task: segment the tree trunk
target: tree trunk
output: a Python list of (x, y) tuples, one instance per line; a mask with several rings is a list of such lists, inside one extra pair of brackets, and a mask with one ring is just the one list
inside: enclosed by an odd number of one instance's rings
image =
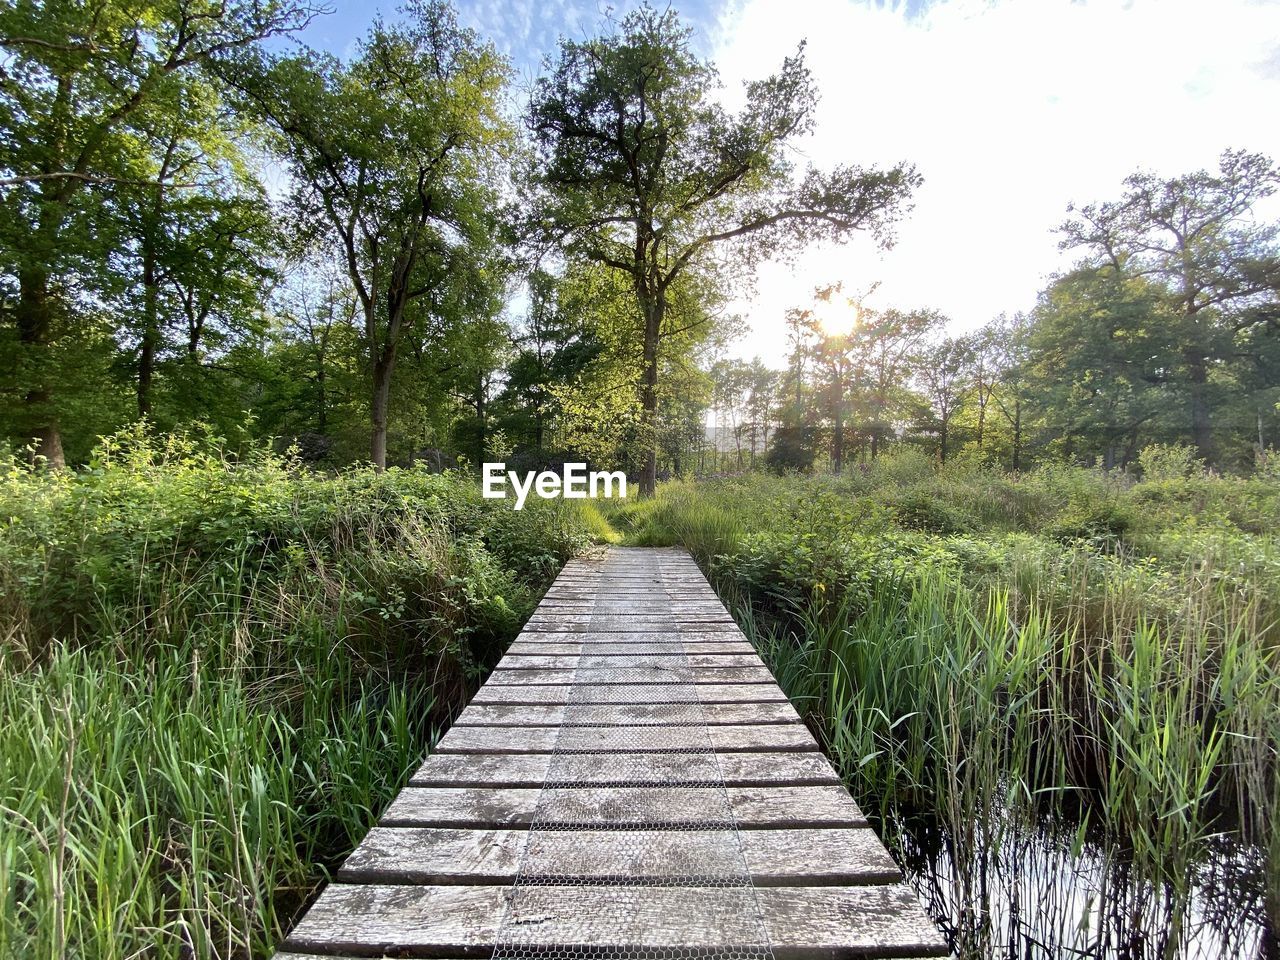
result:
[(1216, 461), (1210, 411), (1207, 393), (1207, 366), (1203, 356), (1196, 353), (1186, 355), (1184, 360), (1187, 364), (1190, 396), (1191, 437), (1200, 457), (1210, 464)]
[(396, 343), (392, 341), (385, 345), (375, 361), (373, 371), (373, 392), (371, 414), (372, 427), (371, 444), (371, 459), (377, 471), (385, 471), (387, 460), (387, 424), (390, 390), (395, 361)]
[(157, 355), (160, 345), (159, 295), (160, 283), (157, 250), (157, 237), (161, 233), (165, 202), (165, 184), (178, 143), (177, 136), (169, 139), (153, 193), (149, 216), (144, 214), (141, 220), (141, 241), (143, 256), (142, 278), (144, 294), (143, 327), (140, 347), (137, 389), (137, 404), (140, 417), (149, 417), (152, 411), (151, 394)]
[(843, 378), (842, 373), (837, 370), (835, 386), (836, 390), (834, 417), (833, 460), (834, 473), (838, 474), (842, 473), (844, 458), (844, 401)]
[(1120, 466), (1125, 470), (1136, 458), (1138, 449), (1139, 437), (1139, 428), (1136, 424), (1127, 436)]
[(942, 465), (946, 465), (948, 454), (948, 438), (949, 418), (943, 418), (941, 422), (940, 435), (940, 461)]
[(1015, 473), (1021, 470), (1021, 405), (1020, 400), (1015, 400), (1014, 407), (1014, 429), (1012, 459), (1012, 468)]
[(142, 280), (144, 293), (143, 324), (139, 354), (136, 390), (138, 417), (149, 418), (152, 411), (151, 395), (159, 337), (158, 281), (156, 274), (156, 256), (153, 242), (148, 238), (144, 243), (143, 272)]
[(487, 444), (487, 411), (484, 380), (482, 373), (477, 375), (477, 381), (474, 406), (477, 414), (477, 439), (476, 462), (484, 462)]
[(40, 266), (19, 271), (19, 296), (15, 311), (20, 343), (30, 361), (27, 374), (33, 385), (26, 392), (23, 401), (27, 433), (33, 444), (34, 456), (43, 457), (48, 467), (65, 468), (65, 457), (56, 415), (51, 407), (52, 397), (47, 378), (51, 314), (48, 273)]
[(647, 296), (642, 291), (641, 298), (645, 321), (643, 352), (644, 368), (641, 395), (645, 450), (640, 476), (639, 488), (641, 496), (651, 496), (655, 492), (657, 469), (658, 349), (664, 305), (661, 294)]
[(326, 367), (323, 354), (318, 361), (316, 381), (317, 385), (317, 432), (324, 434), (327, 430), (327, 398)]

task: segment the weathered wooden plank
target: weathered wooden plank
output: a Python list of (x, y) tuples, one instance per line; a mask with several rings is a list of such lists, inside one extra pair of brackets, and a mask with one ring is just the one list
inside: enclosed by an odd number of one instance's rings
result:
[(489, 684), (481, 688), (471, 702), (477, 704), (564, 704), (569, 703), (628, 704), (679, 702), (723, 703), (742, 702), (783, 702), (787, 698), (775, 684), (762, 683), (742, 684), (656, 684)]
[(384, 825), (401, 826), (424, 825), (467, 828), (482, 827), (520, 828), (530, 826), (541, 788), (510, 788), (506, 789), (438, 787), (421, 789), (410, 786), (400, 791), (382, 815), (380, 822)]
[[(657, 669), (673, 669), (681, 666), (722, 668), (729, 667), (755, 667), (764, 665), (760, 657), (753, 651), (746, 653), (700, 654), (686, 652), (673, 654), (605, 655), (594, 654), (589, 647), (578, 658), (577, 666), (580, 670), (609, 669), (620, 667), (653, 667)], [(527, 657), (529, 667), (541, 667), (546, 665), (534, 661), (534, 655)]]
[(597, 644), (630, 643), (662, 644), (713, 643), (738, 643), (747, 642), (739, 629), (723, 630), (718, 628), (713, 631), (695, 631), (637, 632), (619, 633), (615, 631), (570, 631), (549, 636), (546, 632), (521, 633), (513, 643), (531, 642), (536, 643), (590, 643)]
[[(592, 611), (598, 614), (628, 615), (634, 613), (639, 614), (650, 609), (665, 612), (677, 611), (684, 614), (725, 613), (725, 607), (714, 594), (709, 591), (701, 596), (687, 595), (675, 601), (668, 595), (650, 598), (626, 597), (613, 597), (606, 595), (598, 595), (592, 602)], [(559, 609), (559, 601), (538, 608), (549, 612)]]
[(678, 608), (683, 613), (721, 613), (725, 607), (709, 589), (705, 594), (683, 596), (675, 600), (666, 594), (637, 594), (629, 596), (614, 596), (595, 594), (589, 596), (545, 596), (538, 605), (538, 613), (575, 613), (583, 610), (599, 613), (611, 612), (616, 616), (631, 613), (643, 613), (647, 611), (656, 611), (664, 616)]
[[(770, 724), (766, 725), (721, 725), (702, 727), (671, 727), (655, 726), (610, 728), (610, 746), (617, 751), (640, 752), (674, 749), (700, 749), (708, 745), (718, 752), (756, 751), (761, 752), (817, 750), (817, 743), (802, 724)], [(471, 726), (455, 726), (441, 739), (436, 748), (436, 754), (463, 753), (542, 753), (573, 749), (588, 749), (599, 740), (599, 729), (592, 728), (528, 727), (517, 738), (505, 727)]]
[(628, 785), (662, 784), (698, 786), (720, 780), (732, 786), (833, 784), (839, 781), (827, 760), (818, 752), (746, 752), (721, 754), (618, 753), (572, 754), (557, 756), (553, 766), (551, 754), (438, 754), (428, 757), (410, 779), (411, 785), (456, 787), (477, 786), (520, 788), (544, 785), (550, 776), (559, 782), (587, 785)]
[[(375, 827), (337, 872), (340, 881), (357, 883), (424, 884), (513, 884), (523, 855), (540, 864), (553, 864), (558, 878), (593, 879), (624, 877), (636, 882), (658, 882), (684, 869), (691, 859), (711, 866), (737, 847), (740, 838), (730, 831), (549, 831), (532, 834), (510, 830)], [(802, 885), (806, 886), (893, 883), (901, 879), (900, 872), (870, 827), (847, 829), (774, 829), (743, 832), (740, 852), (752, 881), (759, 886)]]
[[(762, 683), (772, 681), (772, 676), (766, 667), (696, 667), (683, 672), (680, 680), (692, 683)], [(566, 684), (574, 682), (576, 670), (570, 669), (532, 669), (510, 670), (498, 669), (489, 676), (488, 684)], [(651, 683), (670, 679), (670, 677), (655, 677), (655, 671), (643, 669), (616, 669), (607, 681), (611, 683)], [(602, 682), (601, 678), (583, 675), (584, 682)]]
[(618, 616), (610, 616), (563, 618), (534, 618), (527, 622), (524, 628), (525, 633), (555, 633), (585, 631), (628, 633), (670, 630), (679, 630), (683, 627), (704, 630), (713, 625), (719, 624), (730, 630), (738, 630), (733, 620), (726, 615), (720, 616), (708, 615), (703, 617), (685, 616), (674, 614), (667, 618)]
[(495, 667), (495, 673), (503, 671), (530, 669), (551, 669), (576, 670), (578, 665), (578, 655), (545, 655), (534, 658), (507, 653)]
[(744, 640), (733, 639), (729, 634), (724, 639), (717, 641), (689, 641), (677, 638), (670, 641), (659, 642), (622, 643), (610, 641), (593, 641), (571, 640), (542, 642), (518, 640), (507, 650), (507, 656), (524, 655), (560, 655), (569, 656), (587, 654), (595, 656), (669, 655), (674, 651), (695, 655), (748, 655), (756, 653), (752, 645)]
[(787, 701), (751, 703), (675, 703), (596, 705), (518, 705), (471, 703), (454, 722), (456, 726), (472, 725), (517, 727), (542, 726), (558, 726), (566, 720), (566, 710), (573, 710), (569, 722), (582, 725), (621, 726), (692, 724), (734, 724), (799, 723), (798, 714)]
[(527, 620), (523, 629), (529, 631), (545, 631), (547, 627), (563, 624), (578, 624), (577, 629), (617, 630), (621, 621), (656, 622), (662, 624), (681, 622), (706, 621), (724, 625), (733, 621), (722, 607), (715, 609), (708, 607), (704, 610), (688, 609), (682, 600), (642, 607), (620, 607), (613, 609), (603, 609), (598, 606), (588, 609), (570, 609), (551, 607), (539, 607), (538, 612)]
[(944, 939), (923, 911), (914, 893), (904, 883), (878, 886), (838, 887), (785, 887), (763, 888), (757, 891), (757, 899), (767, 927), (776, 960), (805, 960), (816, 955), (834, 960), (866, 956), (885, 957), (943, 957), (951, 955)]
[[(525, 887), (510, 905), (513, 922), (519, 925), (522, 942), (549, 945), (568, 943), (624, 949), (705, 949), (758, 941), (760, 917), (777, 960), (838, 960), (867, 957), (945, 956), (946, 945), (921, 911), (911, 891), (901, 884), (866, 886), (715, 888), (644, 887), (629, 896), (620, 896), (618, 888), (606, 886)], [(482, 957), (490, 952), (507, 906), (504, 886), (331, 884), (285, 941), (286, 949), (365, 954), (394, 948), (403, 957)]]
[(649, 668), (655, 670), (675, 670), (685, 666), (704, 667), (745, 667), (762, 666), (763, 662), (756, 653), (688, 654), (677, 651), (670, 654), (597, 655), (593, 653), (571, 654), (523, 654), (507, 653), (497, 666), (496, 670), (533, 669), (611, 669), (617, 667)]
[[(420, 788), (409, 786), (395, 798), (382, 817), (382, 825), (476, 828), (521, 828), (530, 825), (541, 788)], [(784, 827), (856, 827), (866, 825), (866, 818), (842, 786), (775, 786), (728, 787), (723, 790), (740, 831)], [(585, 792), (579, 811), (582, 823), (618, 823), (619, 811), (625, 811), (631, 823), (655, 825), (696, 821), (719, 802), (719, 788), (655, 788), (597, 788)]]
[(708, 585), (690, 583), (665, 587), (635, 587), (616, 584), (592, 585), (567, 584), (562, 586), (557, 582), (543, 597), (555, 600), (587, 600), (595, 602), (601, 599), (670, 599), (679, 601), (684, 599), (705, 600), (718, 597)]

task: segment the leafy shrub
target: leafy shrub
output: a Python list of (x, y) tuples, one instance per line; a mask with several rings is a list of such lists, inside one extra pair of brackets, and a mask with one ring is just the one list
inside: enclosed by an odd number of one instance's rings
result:
[(25, 721), (0, 725), (0, 950), (4, 956), (269, 956), (299, 907), (372, 823), (485, 672), (498, 658), (562, 563), (592, 542), (575, 502), (532, 500), (517, 514), (507, 501), (484, 501), (472, 479), (418, 469), (319, 474), (265, 449), (234, 460), (208, 439), (151, 435), (139, 429), (106, 439), (83, 472), (36, 473), (11, 459), (0, 464), (0, 715)]
[(873, 487), (902, 487), (935, 479), (937, 468), (935, 461), (923, 451), (912, 447), (903, 447), (881, 455), (864, 468), (863, 472), (869, 484)]
[(1138, 461), (1144, 480), (1156, 482), (1171, 480), (1185, 479), (1204, 472), (1205, 464), (1203, 460), (1196, 457), (1195, 447), (1184, 444), (1152, 444), (1143, 448), (1138, 455)]
[(1051, 521), (1045, 531), (1048, 536), (1061, 541), (1088, 540), (1105, 544), (1119, 542), (1131, 527), (1131, 521), (1127, 510), (1112, 502), (1083, 502), (1075, 501)]
[(897, 523), (908, 529), (947, 534), (971, 532), (977, 528), (977, 521), (955, 501), (938, 497), (934, 491), (923, 485), (917, 485), (901, 491), (892, 491), (886, 495), (887, 502), (894, 512)]

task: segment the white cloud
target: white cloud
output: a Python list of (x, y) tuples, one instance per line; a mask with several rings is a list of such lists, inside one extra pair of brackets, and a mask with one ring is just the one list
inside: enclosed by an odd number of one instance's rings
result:
[[(1057, 0), (994, 3), (954, 2), (932, 6), (915, 17), (849, 0), (748, 0), (723, 11), (712, 51), (732, 98), (740, 80), (769, 74), (806, 37), (809, 65), (823, 95), (816, 133), (802, 149), (820, 167), (839, 162), (888, 165), (903, 159), (915, 163), (926, 179), (894, 249), (882, 255), (862, 240), (843, 248), (807, 252), (793, 268), (765, 265), (755, 298), (741, 305), (754, 330), (740, 353), (779, 360), (784, 351), (783, 311), (808, 301), (814, 286), (842, 280), (853, 289), (881, 280), (874, 306), (936, 306), (951, 316), (957, 330), (973, 329), (1001, 311), (1028, 309), (1048, 274), (1070, 265), (1052, 230), (1064, 218), (1066, 204), (1115, 197), (1124, 176), (1139, 167), (1170, 175), (1212, 165), (1226, 146), (1262, 151), (1280, 160), (1280, 127), (1275, 122), (1280, 95), (1280, 9), (1244, 0), (1144, 0), (1079, 3)], [(1278, 202), (1263, 212), (1280, 216)]]

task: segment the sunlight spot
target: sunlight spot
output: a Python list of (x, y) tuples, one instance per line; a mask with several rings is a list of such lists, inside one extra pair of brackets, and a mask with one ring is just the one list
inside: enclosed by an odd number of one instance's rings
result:
[(827, 300), (820, 299), (816, 302), (814, 310), (819, 326), (827, 337), (845, 337), (850, 335), (856, 330), (861, 312), (860, 308), (854, 301), (838, 294), (834, 294)]

